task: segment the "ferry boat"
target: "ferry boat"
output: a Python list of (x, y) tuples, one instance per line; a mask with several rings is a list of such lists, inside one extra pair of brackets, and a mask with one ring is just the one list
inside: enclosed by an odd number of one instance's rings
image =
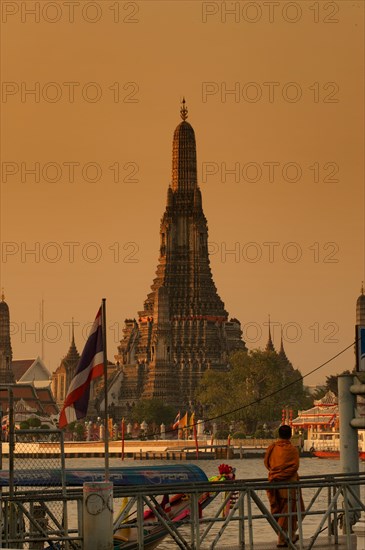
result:
[[(140, 547), (138, 539), (138, 530), (136, 512), (132, 513), (128, 513), (128, 505), (125, 503), (114, 522), (114, 550), (136, 550)], [(170, 496), (165, 494), (159, 504), (159, 509), (157, 513), (168, 518), (173, 524), (180, 524), (189, 518), (191, 513), (191, 505), (189, 497), (183, 493), (179, 493)], [(168, 528), (160, 521), (158, 517), (151, 509), (147, 509), (144, 513), (144, 538), (143, 545), (146, 550), (154, 550), (168, 534)], [(235, 469), (226, 464), (219, 465), (219, 474), (208, 479), (213, 483), (226, 480), (233, 480), (235, 477)], [(198, 500), (199, 517), (201, 517), (203, 509), (215, 499), (218, 493), (210, 492), (204, 492), (199, 495)], [(207, 480), (204, 472), (196, 466), (190, 465), (184, 467), (189, 469), (188, 476)], [(231, 499), (235, 497), (233, 492), (231, 498), (228, 502), (223, 514), (228, 514), (231, 503)], [(165, 466), (171, 473), (177, 468), (174, 466)]]
[[(303, 450), (310, 453), (317, 458), (323, 458), (340, 459), (339, 410), (337, 396), (329, 390), (322, 399), (314, 401), (314, 406), (310, 409), (298, 412), (298, 417), (292, 421), (292, 426), (295, 433), (300, 433), (306, 430), (308, 434), (304, 440)], [(365, 430), (358, 430), (359, 452), (359, 459), (365, 461)]]
[[(181, 484), (182, 486), (208, 480), (204, 471), (196, 465), (186, 464), (157, 466), (115, 467), (109, 469), (109, 478), (114, 486), (161, 486)], [(191, 512), (191, 505), (190, 498), (183, 492), (162, 495), (154, 511), (147, 507), (144, 513), (143, 546), (146, 550), (154, 550), (168, 534), (168, 526), (159, 520), (159, 515), (178, 525), (189, 519)], [(105, 481), (105, 473), (104, 468), (82, 469), (65, 469), (63, 473), (60, 469), (40, 470), (25, 469), (13, 471), (13, 482), (16, 487), (55, 487), (60, 486), (64, 483), (69, 487), (80, 487), (86, 482)], [(135, 503), (132, 497), (131, 502), (124, 503), (114, 520), (113, 531), (113, 544), (114, 550), (138, 550), (140, 543), (138, 539), (137, 513)], [(222, 463), (219, 467), (219, 474), (209, 479), (212, 483), (227, 480), (233, 480), (235, 476), (235, 469), (228, 465)], [(212, 492), (205, 491), (198, 495), (199, 516), (204, 508), (215, 499), (218, 494), (212, 487)], [(10, 479), (10, 472), (3, 469), (0, 473), (0, 488), (9, 487)], [(226, 506), (231, 506), (229, 501)]]

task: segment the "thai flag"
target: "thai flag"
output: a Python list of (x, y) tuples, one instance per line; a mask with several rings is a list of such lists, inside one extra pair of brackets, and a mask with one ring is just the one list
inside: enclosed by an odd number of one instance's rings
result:
[(173, 429), (177, 429), (179, 427), (180, 417), (180, 411), (179, 411), (175, 418), (173, 425), (172, 424)]
[(89, 336), (82, 353), (75, 375), (70, 384), (62, 410), (60, 414), (59, 427), (62, 428), (71, 422), (76, 421), (86, 416), (88, 407), (91, 381), (103, 375), (104, 371), (104, 356), (102, 326), (102, 308), (100, 307), (90, 331)]

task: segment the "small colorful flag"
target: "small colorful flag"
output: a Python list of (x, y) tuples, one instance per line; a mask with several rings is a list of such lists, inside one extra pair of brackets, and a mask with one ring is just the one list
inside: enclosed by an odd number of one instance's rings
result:
[(187, 427), (188, 421), (188, 413), (186, 412), (184, 416), (179, 420), (179, 429), (182, 429)]

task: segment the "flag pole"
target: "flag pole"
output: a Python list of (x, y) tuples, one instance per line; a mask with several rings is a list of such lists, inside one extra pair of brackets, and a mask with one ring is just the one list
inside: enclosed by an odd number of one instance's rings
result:
[(103, 346), (103, 355), (104, 377), (104, 405), (105, 409), (104, 422), (104, 444), (105, 466), (105, 481), (109, 481), (109, 444), (108, 409), (108, 398), (107, 375), (107, 352), (106, 329), (106, 300), (104, 297), (102, 300), (102, 324)]

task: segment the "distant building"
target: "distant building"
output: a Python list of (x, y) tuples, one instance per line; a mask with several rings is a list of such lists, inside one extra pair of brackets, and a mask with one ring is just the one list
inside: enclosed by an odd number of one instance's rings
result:
[(74, 376), (80, 359), (80, 355), (76, 347), (73, 327), (72, 330), (72, 340), (68, 352), (52, 375), (52, 381), (51, 385), (54, 398), (61, 409), (65, 400), (70, 383)]
[(365, 326), (365, 302), (364, 287), (362, 283), (361, 289), (361, 293), (357, 300), (356, 305), (356, 324), (358, 325)]
[(2, 292), (0, 304), (0, 384), (5, 384), (14, 383), (14, 376), (11, 368), (12, 356), (12, 351), (10, 333), (10, 313), (8, 305), (5, 301), (4, 292)]
[(313, 445), (313, 441), (317, 441), (316, 448), (320, 449), (320, 443), (326, 442), (326, 437), (330, 442), (335, 436), (331, 434), (337, 433), (337, 438), (339, 437), (338, 433), (339, 429), (339, 409), (337, 396), (329, 390), (322, 399), (314, 400), (314, 406), (307, 410), (298, 411), (298, 417), (292, 421), (292, 426), (295, 433), (306, 431), (307, 435), (304, 450), (309, 451), (309, 447)]
[(213, 281), (208, 251), (208, 228), (202, 205), (202, 195), (198, 184), (195, 134), (193, 128), (187, 121), (187, 110), (184, 100), (180, 111), (182, 122), (176, 127), (173, 138), (172, 169), (172, 181), (168, 188), (166, 208), (161, 220), (160, 231), (160, 251), (156, 275), (142, 310), (138, 313), (138, 319), (126, 319), (116, 361), (119, 368), (109, 384), (109, 401), (120, 416), (140, 399), (158, 398), (176, 408), (193, 407), (195, 400), (194, 394), (200, 380), (207, 369), (225, 370), (228, 366), (228, 357), (231, 351), (246, 349), (242, 334), (240, 322), (236, 319), (230, 319)]
[(10, 315), (9, 308), (5, 301), (3, 292), (0, 303), (0, 403), (2, 412), (5, 416), (8, 410), (9, 400), (9, 393), (7, 389), (11, 387), (13, 391), (14, 401), (14, 410), (25, 416), (27, 411), (31, 414), (36, 414), (43, 417), (55, 417), (59, 412), (50, 388), (51, 374), (41, 358), (20, 360), (13, 360), (10, 333)]
[(268, 330), (268, 340), (265, 349), (266, 352), (270, 352), (275, 354), (279, 358), (281, 369), (282, 369), (281, 374), (284, 384), (286, 375), (290, 375), (295, 371), (297, 371), (299, 376), (302, 376), (298, 369), (295, 369), (293, 365), (287, 356), (284, 347), (283, 339), (283, 335), (281, 331), (280, 349), (278, 353), (276, 350), (274, 344), (272, 340), (271, 331), (270, 319), (269, 317)]
[(4, 353), (5, 357), (9, 358), (10, 364), (12, 360), (12, 351), (10, 333), (10, 313), (8, 305), (5, 301), (4, 291), (1, 295), (0, 306), (0, 348)]
[(32, 383), (36, 387), (49, 387), (51, 382), (51, 374), (41, 358), (39, 356), (35, 359), (15, 360), (11, 362), (11, 367), (15, 383)]
[[(16, 421), (21, 421), (25, 420), (29, 417), (37, 416), (46, 423), (47, 419), (55, 421), (58, 418), (59, 410), (55, 402), (50, 388), (36, 388), (31, 384), (16, 384), (12, 387), (14, 399), (14, 412), (19, 414)], [(9, 410), (9, 392), (4, 388), (0, 388), (0, 404), (3, 415), (7, 417)]]

